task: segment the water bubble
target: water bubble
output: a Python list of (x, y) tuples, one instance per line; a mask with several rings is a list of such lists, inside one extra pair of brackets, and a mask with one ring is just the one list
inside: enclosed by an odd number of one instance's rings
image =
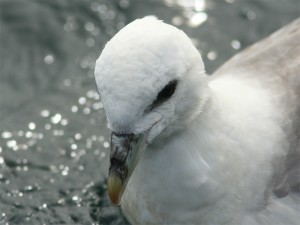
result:
[(76, 152), (71, 152), (71, 154), (70, 154), (72, 158), (74, 158), (78, 155), (77, 154)]
[(28, 125), (28, 127), (30, 130), (34, 130), (36, 127), (35, 123), (34, 122), (30, 122)]
[(216, 59), (217, 57), (217, 52), (213, 51), (210, 51), (209, 53), (208, 51), (207, 58), (212, 61)]
[(86, 154), (86, 150), (84, 149), (82, 149), (78, 152), (79, 156), (81, 156)]
[(90, 114), (91, 111), (90, 108), (87, 107), (83, 109), (83, 113), (86, 115)]
[(55, 114), (52, 118), (51, 116), (51, 121), (53, 124), (57, 124), (61, 121), (62, 117), (61, 115), (57, 113), (58, 114)]
[(91, 32), (93, 31), (95, 27), (93, 23), (89, 22), (87, 22), (84, 27), (85, 27), (86, 31)]
[(183, 23), (183, 18), (178, 16), (176, 16), (172, 18), (172, 21), (173, 25), (178, 26), (182, 25)]
[(12, 148), (17, 145), (17, 142), (14, 140), (10, 140), (8, 141), (7, 142), (7, 147)]
[(64, 176), (67, 176), (68, 175), (68, 171), (66, 170), (64, 170), (60, 173)]
[(231, 44), (232, 48), (236, 49), (240, 49), (241, 45), (241, 43), (237, 40), (232, 40)]
[(20, 144), (20, 149), (23, 150), (27, 150), (28, 148), (27, 144), (22, 144), (21, 146)]
[(3, 157), (0, 156), (0, 164), (4, 164), (4, 162), (5, 162)]
[(203, 12), (197, 12), (199, 13), (195, 13), (191, 18), (189, 21), (188, 25), (192, 27), (195, 27), (199, 26), (207, 20), (207, 14)]
[(20, 137), (24, 136), (24, 131), (20, 130), (21, 131), (17, 131), (19, 132), (17, 133), (19, 137)]
[(94, 186), (95, 185), (94, 181), (92, 181), (86, 185), (85, 188), (88, 189)]
[(74, 104), (71, 108), (71, 111), (74, 113), (78, 112), (78, 107), (75, 105)]
[(53, 133), (54, 136), (63, 136), (64, 134), (64, 130), (54, 130)]
[(45, 203), (38, 207), (40, 209), (38, 210), (42, 210), (46, 208), (47, 208), (47, 204)]
[(79, 165), (78, 168), (78, 170), (83, 171), (84, 170), (84, 166), (83, 165)]
[(87, 38), (86, 43), (87, 46), (90, 47), (94, 47), (95, 45), (95, 40), (94, 39), (90, 37), (91, 38)]
[(62, 126), (66, 126), (68, 124), (68, 120), (66, 119), (62, 119), (60, 123), (61, 123)]
[(74, 201), (78, 201), (79, 199), (79, 197), (75, 195), (76, 196), (72, 196), (72, 200)]
[(65, 25), (64, 23), (63, 29), (66, 31), (72, 31), (73, 29), (73, 27), (71, 23), (66, 23)]
[(108, 148), (110, 146), (109, 142), (104, 142), (103, 144), (104, 148)]
[(67, 18), (67, 22), (65, 23), (63, 27), (65, 31), (69, 31), (76, 30), (78, 27), (78, 25), (75, 19), (76, 18), (72, 16), (68, 16)]
[(79, 140), (83, 137), (82, 136), (80, 133), (76, 133), (75, 135), (75, 139), (78, 140)]
[(93, 104), (92, 107), (94, 110), (98, 110), (103, 108), (103, 104), (101, 102), (97, 102)]
[(77, 148), (77, 145), (75, 143), (71, 145), (71, 149), (74, 150), (78, 149)]
[(100, 7), (100, 4), (97, 2), (92, 2), (91, 4), (91, 8), (93, 11), (97, 11)]
[(52, 173), (57, 173), (58, 171), (57, 167), (54, 165), (50, 165), (49, 168)]
[(60, 205), (65, 203), (65, 199), (60, 199), (56, 202), (59, 204), (60, 204)]
[(205, 0), (196, 0), (194, 4), (194, 7), (195, 11), (204, 11), (206, 7), (206, 3)]
[(105, 14), (107, 12), (108, 8), (105, 4), (101, 4), (97, 11), (101, 14)]
[(52, 64), (54, 61), (54, 56), (50, 54), (46, 55), (44, 58), (44, 62), (47, 64)]
[(100, 155), (101, 158), (103, 158), (107, 155), (106, 154), (105, 152), (101, 152)]
[(86, 94), (88, 98), (93, 98), (95, 93), (95, 91), (93, 90), (89, 90)]
[(94, 98), (95, 100), (99, 100), (100, 98), (99, 94), (96, 92), (94, 94)]
[(81, 105), (84, 105), (86, 102), (86, 98), (85, 97), (81, 97), (78, 99), (78, 103)]
[(29, 185), (30, 186), (25, 186), (24, 189), (26, 192), (29, 192), (33, 190), (33, 186)]
[(130, 4), (129, 0), (120, 0), (119, 2), (119, 6), (124, 9), (127, 9), (128, 8)]
[(113, 11), (111, 10), (106, 13), (106, 17), (108, 20), (112, 20), (115, 19), (116, 13)]
[(2, 147), (0, 145), (0, 154), (2, 151)]
[(48, 117), (50, 114), (49, 110), (45, 109), (41, 111), (40, 114), (42, 117)]
[(230, 4), (235, 2), (235, 0), (224, 0), (228, 3), (230, 3)]
[(2, 138), (7, 139), (12, 137), (12, 133), (8, 131), (6, 131), (2, 132), (2, 136), (1, 134)]
[(80, 66), (83, 70), (84, 69), (88, 68), (89, 64), (89, 61), (85, 59), (80, 62)]
[(28, 138), (32, 138), (33, 135), (31, 131), (27, 131), (25, 134), (25, 137)]
[(15, 189), (14, 189), (12, 190), (11, 191), (12, 195), (15, 196), (17, 195), (19, 191)]
[(27, 143), (28, 146), (32, 146), (36, 144), (36, 141), (34, 139), (30, 139)]
[(92, 140), (91, 139), (87, 139), (86, 142), (86, 146), (87, 148), (91, 148), (92, 146)]
[(43, 139), (44, 135), (43, 133), (39, 133), (38, 135), (38, 139)]

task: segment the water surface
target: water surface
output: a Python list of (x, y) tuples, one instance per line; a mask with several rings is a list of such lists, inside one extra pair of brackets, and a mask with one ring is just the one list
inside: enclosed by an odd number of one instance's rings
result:
[(112, 207), (107, 196), (106, 188), (109, 148), (109, 132), (106, 127), (106, 122), (102, 104), (95, 86), (93, 73), (94, 63), (107, 41), (119, 30), (132, 20), (148, 15), (156, 15), (161, 19), (182, 29), (189, 35), (203, 56), (207, 71), (211, 73), (230, 57), (242, 49), (266, 36), (295, 18), (299, 16), (299, 0), (255, 0), (251, 1), (239, 0), (207, 0), (183, 1), (167, 0), (163, 1), (119, 0), (110, 1), (98, 0), (26, 0), (0, 0), (0, 7), (0, 122), (0, 224), (127, 224), (119, 208)]

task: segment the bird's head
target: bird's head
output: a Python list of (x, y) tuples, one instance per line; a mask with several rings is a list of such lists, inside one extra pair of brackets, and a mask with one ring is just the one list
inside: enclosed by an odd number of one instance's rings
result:
[(119, 205), (127, 183), (143, 152), (149, 143), (161, 141), (168, 136), (183, 129), (200, 111), (206, 99), (206, 91), (207, 85), (205, 77), (204, 66), (200, 55), (187, 36), (180, 30), (153, 17), (145, 17), (129, 24), (114, 36), (106, 45), (96, 63), (95, 74), (96, 82), (105, 110), (108, 122), (108, 126), (111, 131), (111, 149), (108, 188), (109, 196), (114, 205)]

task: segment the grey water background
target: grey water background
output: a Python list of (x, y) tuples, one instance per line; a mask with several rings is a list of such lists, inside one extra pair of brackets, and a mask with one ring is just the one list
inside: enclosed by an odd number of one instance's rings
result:
[(249, 45), (263, 38), (299, 16), (300, 12), (299, 0), (181, 0), (71, 0), (0, 0), (0, 150), (0, 224), (109, 224), (113, 225), (127, 224), (119, 208), (112, 207), (107, 196), (106, 185), (109, 151), (109, 132), (106, 127), (106, 122), (102, 104), (96, 89), (93, 72), (95, 61), (107, 41), (119, 30), (129, 22), (147, 15), (155, 15), (166, 22), (175, 25), (187, 33), (201, 53), (208, 73), (212, 72), (233, 55)]

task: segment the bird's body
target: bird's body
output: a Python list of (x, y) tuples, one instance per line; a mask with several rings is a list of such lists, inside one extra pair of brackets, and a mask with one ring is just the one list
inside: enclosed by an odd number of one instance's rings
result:
[[(201, 66), (190, 67), (188, 77), (203, 76), (199, 81), (199, 85), (190, 97), (179, 99), (186, 108), (193, 107), (186, 111), (174, 110), (175, 119), (168, 124), (146, 149), (130, 179), (124, 193), (121, 205), (126, 216), (132, 224), (243, 224), (297, 224), (298, 218), (297, 213), (300, 202), (299, 191), (300, 180), (299, 175), (300, 137), (300, 29), (300, 19), (265, 40), (251, 47), (234, 57), (212, 76), (204, 76), (202, 70), (197, 71)], [(196, 82), (186, 83), (186, 89), (197, 87), (197, 79)], [(282, 199), (288, 199), (286, 203), (281, 203)], [(283, 213), (280, 217), (278, 211)]]

